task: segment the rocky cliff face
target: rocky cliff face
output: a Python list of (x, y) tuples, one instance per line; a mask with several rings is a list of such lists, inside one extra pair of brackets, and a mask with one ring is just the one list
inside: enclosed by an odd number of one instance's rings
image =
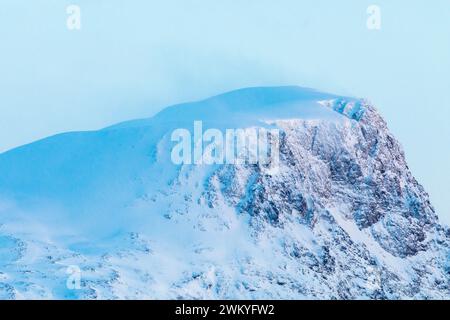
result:
[[(450, 231), (440, 224), (426, 192), (410, 172), (401, 147), (389, 131), (384, 120), (368, 102), (290, 87), (245, 89), (194, 104), (169, 108), (152, 119), (126, 123), (97, 132), (59, 136), (0, 155), (0, 184), (3, 204), (0, 208), (0, 294), (7, 298), (221, 298), (415, 299), (450, 299)], [(240, 128), (270, 125), (280, 130), (280, 158), (278, 170), (274, 172), (259, 164), (170, 165), (170, 133), (174, 128), (190, 126), (193, 120), (203, 120), (210, 126)], [(31, 164), (23, 159), (49, 159), (45, 163)], [(80, 285), (74, 290), (70, 283), (78, 280)]]
[[(225, 181), (222, 188), (224, 197), (230, 206), (237, 207), (240, 213), (249, 215), (256, 238), (280, 233), (283, 240), (279, 247), (280, 252), (298, 262), (306, 274), (313, 270), (320, 283), (325, 297), (332, 298), (408, 298), (444, 297), (449, 295), (449, 275), (445, 268), (449, 241), (444, 229), (437, 222), (437, 218), (427, 194), (410, 173), (401, 147), (387, 129), (386, 124), (373, 107), (362, 101), (360, 106), (346, 105), (346, 101), (332, 101), (330, 106), (341, 112), (346, 108), (360, 108), (361, 115), (346, 115), (353, 119), (340, 125), (319, 121), (297, 120), (277, 121), (277, 126), (283, 129), (281, 148), (281, 171), (275, 176), (265, 175), (258, 167), (240, 168), (221, 168), (217, 173), (218, 181)], [(297, 241), (296, 235), (290, 233), (299, 223), (310, 230), (319, 249), (313, 252)], [(286, 285), (304, 283), (306, 296), (322, 297), (308, 290), (308, 279), (302, 280), (300, 274), (286, 281)], [(239, 190), (238, 176), (252, 176)]]

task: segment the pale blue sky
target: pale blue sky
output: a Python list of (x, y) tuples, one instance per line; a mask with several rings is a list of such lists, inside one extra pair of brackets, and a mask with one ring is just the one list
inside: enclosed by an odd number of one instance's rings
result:
[[(95, 129), (124, 120), (151, 116), (165, 105), (202, 98), (225, 91), (248, 86), (295, 84), (335, 93), (368, 98), (377, 105), (393, 132), (403, 145), (413, 173), (431, 194), (432, 201), (443, 220), (450, 224), (450, 147), (450, 2), (446, 0), (421, 1), (393, 0), (376, 1), (354, 0), (335, 1), (267, 0), (170, 0), (158, 1), (136, 0), (1, 0), (0, 5), (0, 152), (62, 131)], [(70, 32), (66, 27), (66, 7), (69, 3), (81, 6), (82, 30)], [(379, 32), (366, 29), (366, 9), (371, 3), (381, 7), (382, 28)]]

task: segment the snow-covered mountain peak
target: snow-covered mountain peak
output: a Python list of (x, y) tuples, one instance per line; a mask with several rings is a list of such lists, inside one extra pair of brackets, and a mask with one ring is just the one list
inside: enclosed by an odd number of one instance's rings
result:
[(258, 87), (236, 90), (201, 101), (176, 105), (164, 109), (153, 118), (129, 121), (107, 128), (112, 129), (153, 125), (157, 122), (170, 123), (191, 122), (197, 120), (218, 124), (232, 126), (250, 125), (260, 120), (287, 119), (310, 119), (339, 120), (338, 114), (351, 117), (361, 105), (362, 101), (354, 98), (339, 96), (320, 92), (312, 89), (293, 86), (285, 86), (283, 87)]
[[(385, 122), (372, 105), (363, 100), (326, 94), (297, 87), (242, 89), (202, 101), (169, 107), (152, 118), (126, 122), (97, 131), (68, 133), (52, 137), (0, 154), (0, 296), (8, 298), (403, 298), (446, 298), (450, 296), (449, 230), (440, 225), (426, 192), (414, 178), (407, 165), (401, 147), (389, 131)], [(170, 161), (171, 133), (180, 127), (192, 131), (193, 121), (202, 121), (205, 128), (236, 129), (267, 126), (280, 130), (279, 169), (271, 175), (259, 164), (176, 165)], [(78, 287), (67, 283), (74, 270), (80, 281)]]

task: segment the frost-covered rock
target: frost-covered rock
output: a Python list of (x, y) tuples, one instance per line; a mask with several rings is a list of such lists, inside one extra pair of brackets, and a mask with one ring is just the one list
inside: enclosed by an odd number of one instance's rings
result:
[[(200, 102), (170, 107), (150, 119), (127, 122), (95, 132), (68, 133), (43, 140), (0, 155), (0, 298), (79, 298), (83, 299), (136, 298), (193, 298), (197, 299), (238, 298), (399, 299), (450, 299), (450, 231), (440, 224), (427, 194), (410, 172), (401, 147), (389, 131), (385, 122), (372, 105), (363, 100), (332, 95), (295, 87), (243, 89)], [(268, 127), (280, 129), (280, 161), (278, 170), (274, 172), (259, 164), (225, 165), (173, 165), (170, 160), (170, 133), (177, 128), (191, 129), (195, 120), (202, 120), (205, 126), (219, 129), (232, 128)], [(79, 276), (79, 290), (66, 285)], [(76, 266), (80, 272), (71, 275), (69, 266)]]

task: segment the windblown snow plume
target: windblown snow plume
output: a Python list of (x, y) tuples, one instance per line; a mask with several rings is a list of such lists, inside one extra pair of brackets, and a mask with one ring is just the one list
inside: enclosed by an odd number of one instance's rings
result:
[[(243, 89), (198, 102), (168, 107), (153, 118), (127, 122), (93, 132), (75, 132), (58, 135), (0, 154), (0, 299), (178, 299), (446, 299), (450, 299), (450, 230), (440, 224), (426, 192), (410, 172), (401, 148), (374, 107), (364, 100), (337, 96), (297, 87)], [(202, 121), (204, 128), (233, 129), (260, 128), (279, 130), (279, 164), (275, 172), (259, 164), (173, 164), (171, 132), (182, 127), (192, 131), (194, 121)]]

